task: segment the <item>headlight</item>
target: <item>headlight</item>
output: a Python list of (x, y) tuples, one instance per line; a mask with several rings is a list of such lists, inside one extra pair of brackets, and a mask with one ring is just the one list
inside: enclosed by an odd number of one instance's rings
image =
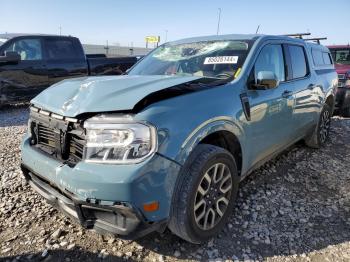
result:
[(122, 163), (135, 163), (140, 162), (151, 155), (156, 151), (157, 143), (156, 128), (146, 123), (142, 123), (134, 122), (130, 116), (121, 117), (115, 116), (98, 116), (87, 120), (84, 124), (84, 128), (86, 129), (86, 144), (84, 148), (84, 160), (88, 162), (109, 163), (113, 164)]

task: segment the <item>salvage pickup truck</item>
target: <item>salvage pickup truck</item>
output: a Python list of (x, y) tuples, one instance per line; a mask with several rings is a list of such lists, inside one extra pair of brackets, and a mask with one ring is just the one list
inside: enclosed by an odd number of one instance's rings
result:
[(28, 101), (34, 97), (49, 86), (64, 79), (92, 75), (121, 75), (137, 61), (138, 57), (126, 57), (108, 58), (97, 56), (86, 56), (82, 46), (78, 38), (67, 36), (37, 35), (9, 34), (0, 35), (0, 106), (6, 104)]
[[(45, 90), (31, 101), (28, 131), (22, 142), (22, 171), (29, 184), (52, 204), (87, 228), (132, 238), (141, 236), (155, 230), (162, 231), (167, 227), (175, 234), (190, 242), (199, 243), (211, 238), (224, 227), (234, 208), (240, 181), (261, 165), (301, 139), (310, 147), (318, 148), (325, 144), (329, 134), (331, 117), (334, 109), (334, 91), (338, 81), (329, 50), (324, 46), (285, 36), (253, 35), (224, 35), (191, 38), (168, 43), (160, 46), (145, 57), (124, 76), (89, 77), (63, 81)], [(315, 64), (315, 56), (319, 52), (328, 56), (328, 60)]]

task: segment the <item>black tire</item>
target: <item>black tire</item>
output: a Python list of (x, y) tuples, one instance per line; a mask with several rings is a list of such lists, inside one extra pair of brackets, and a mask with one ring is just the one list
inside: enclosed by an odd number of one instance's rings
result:
[(327, 141), (329, 134), (331, 121), (331, 117), (332, 111), (329, 105), (325, 104), (322, 109), (317, 126), (315, 128), (312, 134), (307, 138), (305, 140), (306, 145), (312, 148), (316, 148), (317, 149), (323, 146), (326, 141)]
[(350, 107), (348, 107), (343, 109), (342, 108), (342, 113), (340, 114), (344, 117), (350, 117)]
[[(205, 144), (199, 144), (186, 162), (180, 173), (174, 192), (171, 215), (168, 227), (175, 234), (181, 238), (190, 242), (198, 244), (207, 240), (214, 236), (222, 229), (233, 209), (238, 190), (239, 182), (237, 167), (234, 157), (226, 150), (216, 146)], [(207, 189), (207, 195), (204, 194), (199, 202), (205, 201), (203, 210), (204, 216), (204, 228), (208, 223), (210, 210), (217, 212), (214, 216), (211, 212), (211, 228), (203, 229), (200, 224), (202, 220), (196, 222), (195, 215), (196, 217), (195, 201), (199, 200), (201, 194), (199, 188), (203, 189), (204, 178), (211, 172), (213, 175), (213, 181), (208, 184)], [(215, 182), (220, 166), (222, 168), (220, 172), (222, 183), (220, 179)], [(221, 193), (229, 188), (231, 194), (221, 197), (226, 193)], [(221, 214), (214, 226), (214, 222), (219, 211)], [(224, 213), (219, 206), (224, 203)], [(226, 182), (228, 180), (227, 188), (222, 189)], [(226, 201), (220, 201), (223, 197)]]

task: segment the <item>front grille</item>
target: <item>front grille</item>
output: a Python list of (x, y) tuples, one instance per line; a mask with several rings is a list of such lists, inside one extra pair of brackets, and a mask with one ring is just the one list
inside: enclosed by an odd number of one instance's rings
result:
[(74, 163), (82, 160), (84, 150), (85, 142), (83, 129), (80, 126), (75, 119), (70, 118), (72, 121), (46, 111), (40, 114), (40, 109), (38, 110), (31, 110), (31, 121), (32, 145), (43, 151), (51, 156), (63, 161)]
[(75, 158), (79, 160), (81, 160), (83, 156), (85, 142), (86, 141), (82, 139), (75, 135), (72, 135), (70, 140), (69, 149), (70, 147), (69, 153), (70, 151), (70, 156)]
[[(63, 141), (63, 137), (60, 130), (55, 130), (49, 127), (39, 123), (35, 126), (37, 126), (37, 145), (45, 147), (44, 151), (49, 152), (57, 157), (57, 152), (60, 151), (61, 153), (66, 151), (65, 148), (62, 148)], [(84, 150), (85, 140), (74, 134), (69, 134), (68, 132), (67, 137), (68, 143), (67, 143), (69, 150), (68, 157), (63, 153), (60, 157), (64, 160), (68, 160), (67, 159), (75, 161), (79, 161), (83, 158), (83, 154)]]
[(56, 147), (55, 131), (52, 129), (41, 124), (37, 124), (37, 130), (38, 144), (49, 147), (54, 148)]
[[(39, 123), (35, 126), (37, 126), (37, 144), (42, 149), (47, 152), (52, 152), (50, 153), (58, 158), (58, 155), (64, 160), (71, 160), (74, 162), (79, 161), (83, 158), (83, 154), (84, 150), (85, 140), (74, 134), (67, 134), (67, 138), (66, 146), (68, 147), (68, 154), (64, 154), (67, 150), (64, 146), (64, 137), (60, 130), (55, 130), (49, 127)], [(59, 152), (62, 154), (56, 154)]]

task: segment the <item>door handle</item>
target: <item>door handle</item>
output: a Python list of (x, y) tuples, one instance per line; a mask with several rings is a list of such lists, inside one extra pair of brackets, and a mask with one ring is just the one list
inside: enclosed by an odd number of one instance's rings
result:
[(285, 98), (287, 98), (291, 96), (292, 96), (293, 92), (288, 90), (286, 90), (282, 93), (282, 97)]

